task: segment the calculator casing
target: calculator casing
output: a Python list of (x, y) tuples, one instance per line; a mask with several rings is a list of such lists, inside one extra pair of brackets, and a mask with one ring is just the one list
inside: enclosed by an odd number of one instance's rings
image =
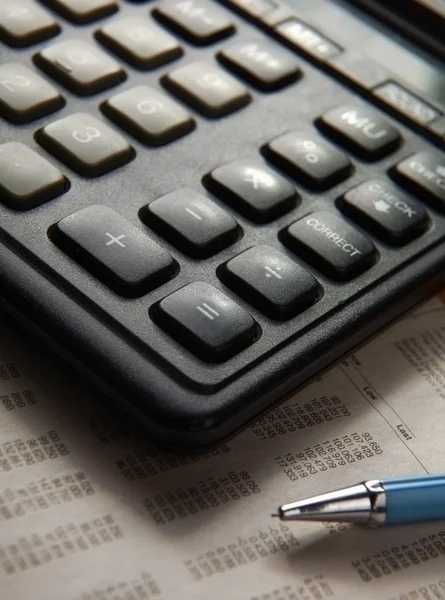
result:
[[(296, 209), (268, 225), (256, 225), (231, 210), (245, 232), (239, 241), (207, 260), (189, 259), (141, 222), (139, 212), (149, 201), (186, 186), (206, 194), (202, 179), (213, 169), (239, 157), (256, 155), (269, 140), (288, 131), (314, 128), (314, 122), (323, 113), (342, 104), (370, 105), (362, 94), (330, 76), (302, 56), (302, 79), (277, 92), (264, 93), (251, 88), (252, 104), (218, 121), (196, 116), (197, 128), (190, 134), (161, 148), (147, 148), (122, 131), (136, 150), (135, 160), (95, 180), (81, 177), (60, 163), (55, 162), (71, 182), (69, 192), (32, 210), (17, 213), (0, 204), (0, 307), (55, 352), (106, 396), (134, 417), (148, 431), (148, 439), (179, 447), (202, 448), (216, 444), (289, 395), (404, 312), (445, 285), (445, 216), (427, 206), (433, 222), (428, 232), (407, 245), (394, 249), (373, 238), (382, 259), (373, 267), (348, 283), (334, 283), (306, 265), (324, 287), (324, 298), (286, 324), (269, 319), (223, 285), (216, 275), (217, 267), (256, 243), (268, 243), (282, 249), (277, 236), (289, 224), (313, 210), (331, 208), (342, 194), (365, 180), (381, 176), (413, 152), (438, 148), (401, 120), (381, 112), (400, 132), (404, 141), (400, 148), (374, 164), (352, 157), (355, 168), (353, 175), (326, 192), (314, 192), (297, 185), (302, 201)], [(179, 275), (147, 295), (136, 299), (121, 298), (56, 247), (46, 234), (50, 226), (71, 213), (96, 202), (106, 204), (167, 248), (181, 267)], [(257, 342), (222, 365), (210, 365), (199, 360), (150, 321), (149, 308), (161, 299), (191, 281), (207, 281), (227, 293), (252, 314), (261, 327), (264, 353), (254, 357)], [(29, 125), (2, 124), (3, 140), (22, 142), (48, 158), (33, 137), (33, 131), (74, 112), (89, 111), (103, 119), (98, 106), (114, 93), (143, 82), (158, 87), (161, 76), (186, 61), (212, 59), (217, 51), (230, 42), (230, 38), (200, 49), (187, 43), (184, 58), (144, 74), (124, 65), (130, 76), (126, 83), (84, 99), (61, 88), (67, 101), (64, 108)], [(64, 22), (65, 34), (90, 39), (99, 22), (80, 28)], [(27, 50), (4, 48), (3, 61), (17, 60), (17, 53), (23, 53), (27, 60), (50, 40)], [(148, 322), (160, 341), (155, 352), (138, 335)], [(234, 13), (238, 34), (263, 36), (253, 25)], [(141, 8), (127, 4), (124, 9), (129, 15)], [(173, 351), (176, 364), (169, 361)]]

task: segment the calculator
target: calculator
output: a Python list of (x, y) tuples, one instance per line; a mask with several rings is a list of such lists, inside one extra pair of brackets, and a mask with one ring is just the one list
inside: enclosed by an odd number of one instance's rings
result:
[(145, 428), (147, 438), (173, 447), (204, 448), (221, 442), (306, 383), (396, 317), (445, 285), (445, 104), (444, 45), (445, 3), (439, 0), (372, 1), (368, 0), (149, 0), (2, 0), (0, 4), (0, 307), (102, 392), (110, 406), (117, 404)]

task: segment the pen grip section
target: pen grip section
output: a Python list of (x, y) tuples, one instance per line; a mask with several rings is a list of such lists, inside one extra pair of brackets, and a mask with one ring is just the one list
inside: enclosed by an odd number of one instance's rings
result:
[(418, 477), (399, 479), (387, 479), (382, 481), (382, 485), (386, 493), (387, 514), (385, 524), (389, 525), (430, 521), (445, 520), (445, 476), (423, 476)]

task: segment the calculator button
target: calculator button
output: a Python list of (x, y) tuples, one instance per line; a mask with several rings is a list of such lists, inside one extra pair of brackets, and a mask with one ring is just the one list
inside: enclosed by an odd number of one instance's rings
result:
[(262, 223), (271, 221), (294, 208), (298, 197), (294, 186), (287, 180), (271, 169), (260, 160), (253, 158), (233, 161), (212, 171), (208, 179), (207, 184), (210, 190), (241, 213), (251, 220)]
[(81, 95), (89, 95), (94, 94), (116, 84), (125, 79), (125, 73), (117, 62), (99, 48), (87, 42), (76, 40), (68, 40), (51, 45), (44, 49), (34, 57), (36, 64), (58, 80), (70, 90)]
[(240, 230), (235, 220), (214, 202), (194, 190), (182, 189), (166, 195), (150, 203), (142, 212), (141, 217), (149, 226), (154, 228), (165, 238), (185, 253), (193, 257), (208, 257), (218, 252), (232, 243), (240, 236)]
[(163, 78), (164, 85), (187, 102), (194, 108), (206, 116), (215, 118), (224, 116), (250, 103), (251, 97), (246, 88), (233, 77), (217, 67), (201, 62), (195, 62), (174, 70)]
[(370, 240), (341, 218), (328, 211), (320, 211), (308, 215), (288, 227), (286, 240), (292, 249), (306, 261), (332, 279), (342, 281), (351, 279), (370, 267), (375, 261), (376, 250), (374, 245)]
[(376, 160), (386, 155), (399, 146), (401, 139), (399, 132), (385, 119), (381, 118), (375, 111), (364, 108), (357, 108), (353, 106), (343, 106), (330, 111), (322, 116), (318, 123), (321, 129), (342, 143), (351, 151), (366, 160)]
[(140, 69), (152, 69), (171, 61), (181, 56), (183, 52), (176, 39), (155, 24), (138, 18), (130, 17), (113, 21), (105, 25), (95, 33), (97, 39), (129, 63)]
[(157, 322), (174, 338), (189, 349), (204, 361), (218, 363), (226, 360), (254, 342), (257, 336), (257, 326), (252, 316), (244, 309), (223, 293), (211, 285), (203, 282), (196, 282), (185, 286), (162, 300), (153, 314)]
[(99, 205), (92, 205), (63, 219), (50, 229), (49, 235), (58, 246), (107, 285), (123, 296), (140, 296), (169, 279), (173, 276), (176, 265), (170, 254), (153, 241), (144, 233), (108, 207)]
[(261, 19), (265, 17), (273, 11), (278, 8), (278, 4), (273, 0), (226, 0), (226, 3), (235, 10), (242, 13), (247, 18), (254, 20)]
[(284, 320), (292, 317), (305, 309), (320, 297), (320, 287), (314, 277), (307, 271), (284, 253), (270, 246), (260, 245), (247, 250), (226, 263), (219, 273), (223, 281), (247, 301), (271, 318), (278, 320)]
[(255, 86), (268, 91), (276, 90), (299, 78), (301, 72), (298, 61), (292, 53), (269, 40), (252, 41), (239, 42), (223, 49), (218, 55), (219, 60)]
[(207, 0), (180, 0), (168, 1), (168, 0), (153, 10), (153, 14), (156, 18), (189, 41), (196, 44), (206, 44), (214, 42), (234, 32), (234, 27), (233, 23), (225, 11)]
[(80, 174), (92, 177), (101, 175), (115, 168), (124, 164), (133, 158), (134, 152), (130, 145), (117, 133), (107, 125), (95, 117), (85, 113), (76, 113), (47, 125), (37, 133), (37, 141), (50, 152)]
[(148, 145), (157, 146), (170, 142), (188, 133), (194, 129), (195, 123), (189, 114), (177, 103), (161, 92), (147, 86), (139, 86), (111, 97), (102, 107), (104, 113), (142, 142)]
[(91, 22), (113, 13), (118, 10), (117, 3), (113, 0), (44, 0), (48, 6), (58, 12), (66, 18), (76, 23), (82, 24)]
[(8, 63), (0, 66), (0, 115), (13, 122), (22, 123), (31, 121), (53, 112), (64, 105), (64, 100), (56, 88), (36, 73), (19, 63)]
[(402, 245), (408, 242), (422, 233), (428, 225), (429, 221), (427, 213), (420, 204), (389, 182), (384, 180), (371, 180), (348, 191), (339, 202), (341, 210), (367, 227), (389, 244)]
[(66, 180), (62, 173), (37, 153), (21, 143), (15, 141), (0, 145), (0, 181), (1, 201), (8, 206), (16, 210), (26, 210), (48, 201), (61, 194), (66, 190), (67, 184)]
[(0, 39), (8, 44), (12, 46), (26, 46), (39, 42), (57, 34), (60, 30), (59, 25), (50, 13), (45, 10), (36, 3), (30, 0), (8, 0), (0, 4)]
[(302, 50), (318, 60), (324, 61), (342, 53), (343, 49), (338, 45), (316, 30), (297, 19), (293, 18), (279, 24), (275, 27), (275, 31), (290, 44)]
[(400, 163), (393, 169), (392, 174), (396, 180), (408, 190), (440, 211), (445, 212), (445, 160), (441, 155), (429, 152), (422, 152), (411, 156), (407, 158)]
[(436, 120), (443, 115), (443, 113), (396, 82), (389, 81), (373, 90), (373, 94), (388, 105), (411, 120), (424, 126)]
[(284, 170), (307, 187), (319, 190), (323, 190), (328, 188), (348, 177), (352, 169), (352, 164), (346, 155), (320, 137), (312, 133), (307, 134), (293, 133), (287, 133), (271, 141), (264, 149), (268, 159)]

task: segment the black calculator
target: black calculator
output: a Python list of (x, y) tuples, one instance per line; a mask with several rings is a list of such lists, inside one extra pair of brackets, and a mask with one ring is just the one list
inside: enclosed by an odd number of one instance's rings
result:
[(218, 443), (286, 397), (396, 317), (445, 284), (445, 3), (441, 0), (376, 1), (372, 0), (149, 0), (2, 0), (0, 4), (0, 307), (40, 340), (146, 428), (148, 438), (177, 447), (201, 448)]

